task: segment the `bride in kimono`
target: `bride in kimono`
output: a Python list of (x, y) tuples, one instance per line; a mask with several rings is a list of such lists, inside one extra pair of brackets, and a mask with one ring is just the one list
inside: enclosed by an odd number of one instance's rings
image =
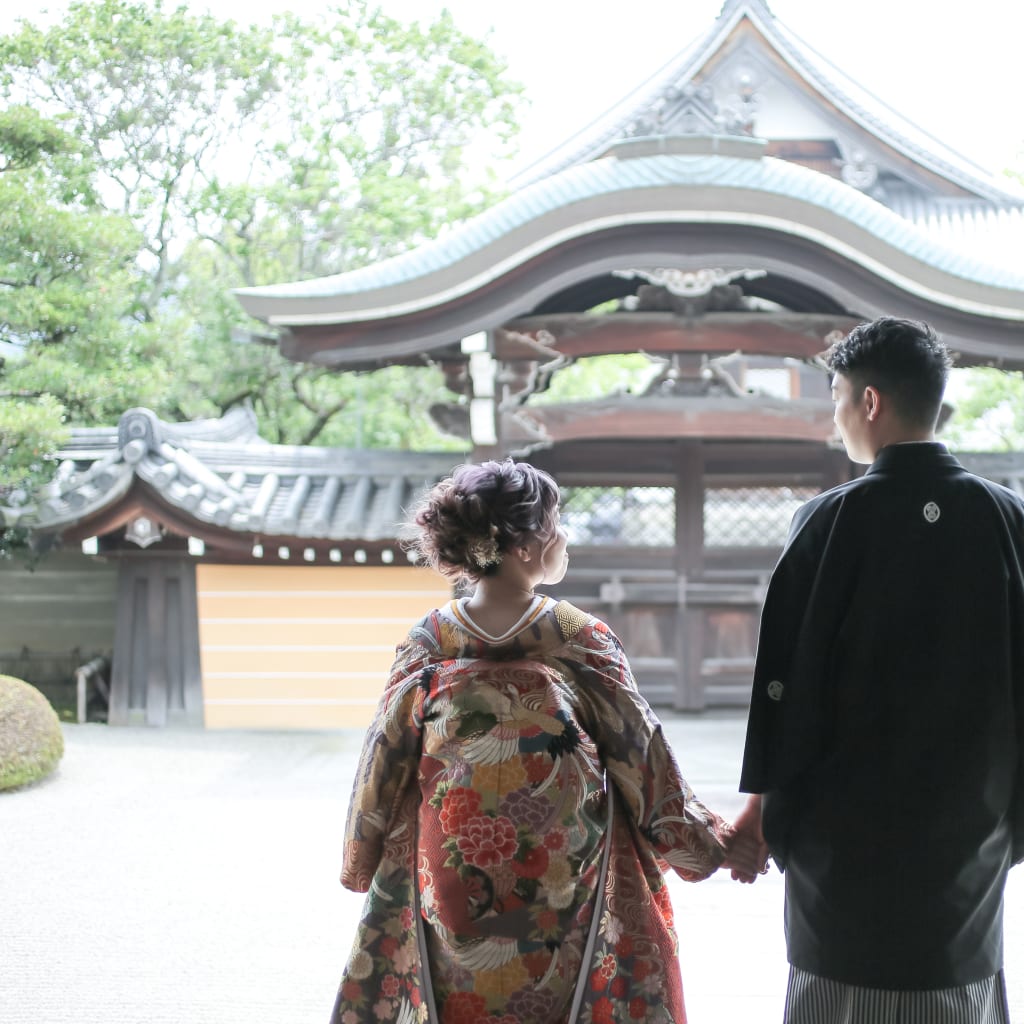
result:
[(561, 1024), (565, 1022), (685, 1022), (685, 1013), (670, 899), (661, 869), (669, 867), (688, 881), (702, 880), (724, 864), (747, 882), (757, 873), (753, 843), (743, 847), (728, 824), (696, 800), (665, 741), (659, 722), (636, 687), (620, 643), (605, 623), (567, 603), (534, 593), (535, 586), (560, 582), (567, 569), (567, 536), (558, 523), (559, 490), (551, 477), (529, 465), (510, 461), (461, 466), (428, 493), (411, 515), (409, 545), (422, 561), (451, 577), (476, 582), (473, 594), (432, 611), (415, 625), (400, 648), (360, 759), (347, 821), (342, 884), (368, 895), (334, 1008), (331, 1024), (390, 1021), (450, 1024)]

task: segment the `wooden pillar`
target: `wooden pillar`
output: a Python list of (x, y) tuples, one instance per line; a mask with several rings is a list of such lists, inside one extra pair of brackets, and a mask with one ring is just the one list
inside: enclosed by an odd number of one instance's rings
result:
[(152, 554), (122, 557), (119, 567), (117, 615), (111, 676), (109, 721), (111, 725), (140, 724), (162, 726), (169, 723), (203, 725), (203, 709), (199, 653), (195, 563), (191, 559)]
[(462, 351), (469, 359), (467, 375), (469, 402), (469, 422), (470, 438), (473, 446), (471, 460), (475, 462), (499, 458), (504, 455), (500, 426), (500, 388), (497, 380), (498, 364), (494, 357), (493, 338), (489, 332), (481, 332), (462, 340)]
[(703, 573), (704, 557), (704, 453), (702, 441), (680, 441), (676, 459), (676, 569), (679, 581), (678, 620), (676, 651), (678, 673), (674, 704), (676, 710), (702, 710), (705, 705), (701, 678), (703, 623), (703, 611), (688, 606), (686, 596), (688, 582)]
[(852, 480), (864, 472), (864, 467), (857, 466), (851, 462), (844, 450), (840, 449), (826, 448), (823, 455), (822, 491)]

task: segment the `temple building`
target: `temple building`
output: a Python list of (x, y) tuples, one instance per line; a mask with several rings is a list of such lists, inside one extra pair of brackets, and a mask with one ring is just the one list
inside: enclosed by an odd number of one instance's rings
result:
[[(239, 291), (243, 308), (273, 331), (284, 356), (347, 373), (396, 364), (440, 368), (451, 398), (431, 411), (441, 429), (465, 441), (468, 458), (523, 457), (553, 473), (562, 487), (572, 555), (569, 575), (554, 592), (605, 618), (622, 638), (645, 695), (657, 706), (689, 710), (746, 703), (763, 591), (799, 502), (857, 472), (835, 441), (823, 349), (857, 323), (886, 313), (929, 320), (955, 352), (958, 365), (1024, 369), (1024, 268), (1024, 191), (976, 167), (865, 92), (787, 31), (762, 0), (727, 0), (713, 26), (653, 80), (533, 167), (507, 199), (438, 239), (393, 259), (337, 276)], [(119, 568), (110, 720), (186, 718), (212, 725), (328, 726), (364, 723), (393, 649), (413, 618), (447, 593), (442, 581), (409, 563), (395, 539), (402, 510), (417, 492), (462, 460), (450, 453), (346, 451), (268, 445), (244, 409), (211, 424), (164, 424), (146, 410), (130, 410), (116, 430), (76, 432), (48, 498), (20, 515), (38, 537), (90, 543)], [(650, 370), (616, 393), (559, 400), (558, 380), (584, 359), (642, 352)], [(1024, 493), (1024, 454), (964, 455), (965, 464)]]

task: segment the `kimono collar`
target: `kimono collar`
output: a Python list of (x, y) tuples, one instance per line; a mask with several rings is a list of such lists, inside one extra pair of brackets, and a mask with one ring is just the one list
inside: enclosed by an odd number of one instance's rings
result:
[(886, 446), (879, 452), (874, 461), (867, 470), (866, 474), (894, 472), (901, 473), (922, 470), (949, 469), (962, 468), (957, 459), (949, 453), (945, 446), (939, 442), (914, 442)]

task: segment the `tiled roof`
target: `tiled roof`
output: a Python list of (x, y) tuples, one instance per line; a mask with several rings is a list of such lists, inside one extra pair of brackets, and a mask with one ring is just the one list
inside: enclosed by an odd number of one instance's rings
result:
[(929, 203), (896, 200), (889, 202), (888, 206), (940, 244), (956, 248), (968, 255), (993, 263), (1009, 266), (1019, 265), (1024, 248), (1024, 204), (993, 204), (980, 201), (969, 203)]
[[(57, 534), (115, 506), (138, 479), (165, 502), (196, 522), (198, 533), (204, 523), (261, 540), (302, 540), (330, 542), (394, 542), (405, 511), (421, 491), (447, 475), (463, 458), (457, 453), (426, 453), (272, 445), (257, 437), (254, 418), (248, 410), (231, 411), (224, 419), (167, 425), (147, 409), (131, 409), (123, 415), (117, 428), (75, 429), (54, 479), (34, 503), (15, 508), (0, 508), (0, 526), (22, 526), (43, 534)], [(1024, 452), (955, 454), (968, 469), (1013, 489), (1024, 498)]]
[[(942, 244), (888, 208), (840, 180), (779, 159), (728, 156), (708, 152), (691, 155), (677, 153), (604, 159), (570, 167), (519, 191), (441, 238), (400, 255), (347, 273), (305, 281), (238, 290), (239, 300), (253, 314), (277, 323), (305, 323), (301, 311), (305, 302), (338, 298), (342, 313), (333, 322), (394, 316), (434, 306), (457, 295), (468, 294), (512, 268), (489, 262), (485, 280), (478, 275), (455, 284), (447, 296), (425, 286), (423, 279), (453, 266), (504, 237), (557, 211), (566, 211), (588, 199), (649, 190), (655, 203), (657, 191), (680, 187), (757, 192), (784, 200), (796, 200), (840, 218), (930, 267), (978, 284), (1024, 292), (1024, 269), (1016, 262), (999, 266)], [(747, 140), (711, 138), (690, 141), (723, 150)], [(400, 289), (384, 307), (361, 295), (386, 289)], [(530, 238), (531, 251), (555, 244), (551, 237)], [(800, 234), (800, 223), (779, 223), (778, 230)], [(645, 140), (622, 144), (619, 156), (626, 157), (630, 147), (639, 147)], [(518, 251), (506, 261), (517, 264), (532, 254)], [(756, 221), (752, 214), (735, 213), (736, 223)], [(413, 298), (406, 286), (418, 283), (424, 285)], [(594, 229), (590, 223), (578, 225), (578, 233)], [(686, 211), (675, 210), (682, 222)], [(695, 211), (692, 218), (700, 221), (701, 211)]]
[(147, 409), (131, 409), (123, 415), (116, 429), (75, 429), (54, 479), (34, 505), (0, 511), (0, 521), (47, 533), (59, 532), (115, 505), (137, 480), (146, 485), (164, 501), (198, 523), (260, 537), (374, 541), (393, 540), (404, 511), (420, 491), (445, 476), (460, 460), (459, 453), (424, 453), (273, 445), (259, 438), (251, 411), (234, 410), (223, 419), (168, 425)]

